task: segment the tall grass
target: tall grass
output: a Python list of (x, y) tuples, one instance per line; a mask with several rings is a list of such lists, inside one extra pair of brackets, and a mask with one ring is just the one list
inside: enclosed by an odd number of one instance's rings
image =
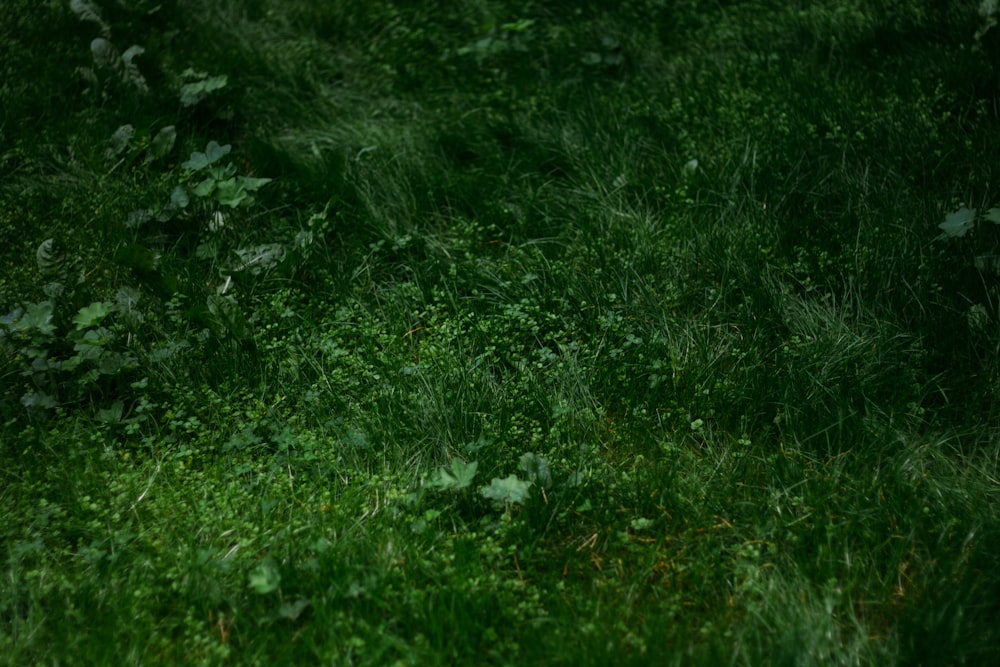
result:
[[(0, 433), (3, 564), (0, 653), (8, 663), (661, 664), (988, 664), (997, 652), (996, 282), (974, 262), (996, 250), (985, 225), (961, 239), (936, 240), (946, 212), (995, 206), (995, 63), (974, 6), (729, 3), (590, 2), (564, 8), (492, 0), (466, 5), (183, 1), (171, 3), (89, 3), (104, 22), (82, 21), (61, 2), (6, 16), (1, 30), (0, 161), (11, 175), (0, 187), (0, 312)], [(212, 141), (229, 146), (233, 175), (274, 179), (232, 208), (197, 192), (205, 172), (182, 166)], [(119, 53), (135, 43), (148, 94), (87, 51), (104, 26)], [(182, 103), (183, 84), (225, 74), (226, 82), (191, 105)], [(152, 144), (161, 127), (174, 126), (177, 142), (160, 156)], [(67, 250), (39, 266), (36, 249), (49, 237)], [(117, 152), (111, 135), (130, 123), (133, 142)], [(36, 102), (44, 90), (65, 113), (51, 114)]]

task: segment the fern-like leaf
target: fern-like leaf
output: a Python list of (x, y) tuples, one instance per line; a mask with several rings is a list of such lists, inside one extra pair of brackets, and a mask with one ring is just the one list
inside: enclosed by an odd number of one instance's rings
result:
[(64, 281), (68, 274), (69, 260), (65, 251), (52, 237), (41, 243), (36, 252), (36, 259), (37, 267), (43, 279), (51, 281)]

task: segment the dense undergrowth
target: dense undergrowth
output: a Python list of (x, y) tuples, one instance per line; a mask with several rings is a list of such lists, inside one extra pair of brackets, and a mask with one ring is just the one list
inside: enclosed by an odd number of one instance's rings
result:
[(1000, 650), (998, 259), (997, 103), (1000, 44), (991, 2), (577, 2), (407, 2), (12, 0), (0, 20), (0, 470), (2, 557), (0, 655), (8, 664), (949, 664), (991, 664)]

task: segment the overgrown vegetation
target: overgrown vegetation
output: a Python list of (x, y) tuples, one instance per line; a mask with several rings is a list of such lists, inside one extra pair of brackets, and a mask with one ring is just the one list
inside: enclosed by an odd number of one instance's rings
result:
[(8, 664), (991, 664), (1000, 652), (1000, 350), (997, 103), (1000, 44), (994, 2), (679, 2), (659, 0), (441, 3), (171, 0), (11, 1), (0, 22), (0, 367), (1, 657)]

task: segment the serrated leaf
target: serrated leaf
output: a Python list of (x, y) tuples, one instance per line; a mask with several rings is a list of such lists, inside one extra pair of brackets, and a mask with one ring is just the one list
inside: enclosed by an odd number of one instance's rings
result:
[(954, 212), (946, 215), (945, 221), (937, 226), (944, 232), (944, 236), (949, 238), (964, 237), (966, 233), (974, 227), (976, 214), (976, 209), (962, 208)]
[(98, 328), (86, 331), (82, 338), (75, 343), (74, 350), (80, 352), (85, 352), (89, 357), (94, 358), (99, 355), (100, 351), (94, 349), (102, 347), (112, 340), (112, 335), (110, 331), (102, 326)]
[(50, 335), (55, 332), (55, 327), (52, 323), (54, 307), (52, 301), (44, 301), (42, 302), (29, 304), (23, 315), (15, 322), (11, 326), (12, 330), (23, 331), (34, 329), (45, 335)]
[(524, 472), (528, 480), (537, 484), (545, 488), (550, 488), (552, 484), (552, 479), (550, 469), (546, 460), (541, 456), (533, 452), (529, 452), (521, 456), (519, 463), (519, 469)]
[(257, 594), (266, 595), (272, 593), (278, 589), (280, 585), (280, 575), (274, 567), (268, 564), (262, 564), (249, 573), (248, 584)]
[(465, 461), (455, 458), (449, 467), (439, 467), (434, 478), (432, 485), (443, 490), (460, 490), (470, 486), (476, 474), (478, 466), (478, 462), (465, 463)]
[(481, 487), (480, 493), (486, 498), (506, 503), (522, 503), (528, 496), (529, 490), (531, 483), (526, 481), (520, 480), (516, 475), (512, 474), (505, 478), (493, 478), (489, 487)]
[(235, 178), (230, 178), (216, 183), (215, 198), (220, 204), (235, 208), (248, 198), (249, 194)]
[(106, 302), (94, 302), (87, 306), (82, 307), (71, 321), (75, 324), (78, 331), (85, 329), (100, 323), (104, 318), (115, 310), (114, 304)]

